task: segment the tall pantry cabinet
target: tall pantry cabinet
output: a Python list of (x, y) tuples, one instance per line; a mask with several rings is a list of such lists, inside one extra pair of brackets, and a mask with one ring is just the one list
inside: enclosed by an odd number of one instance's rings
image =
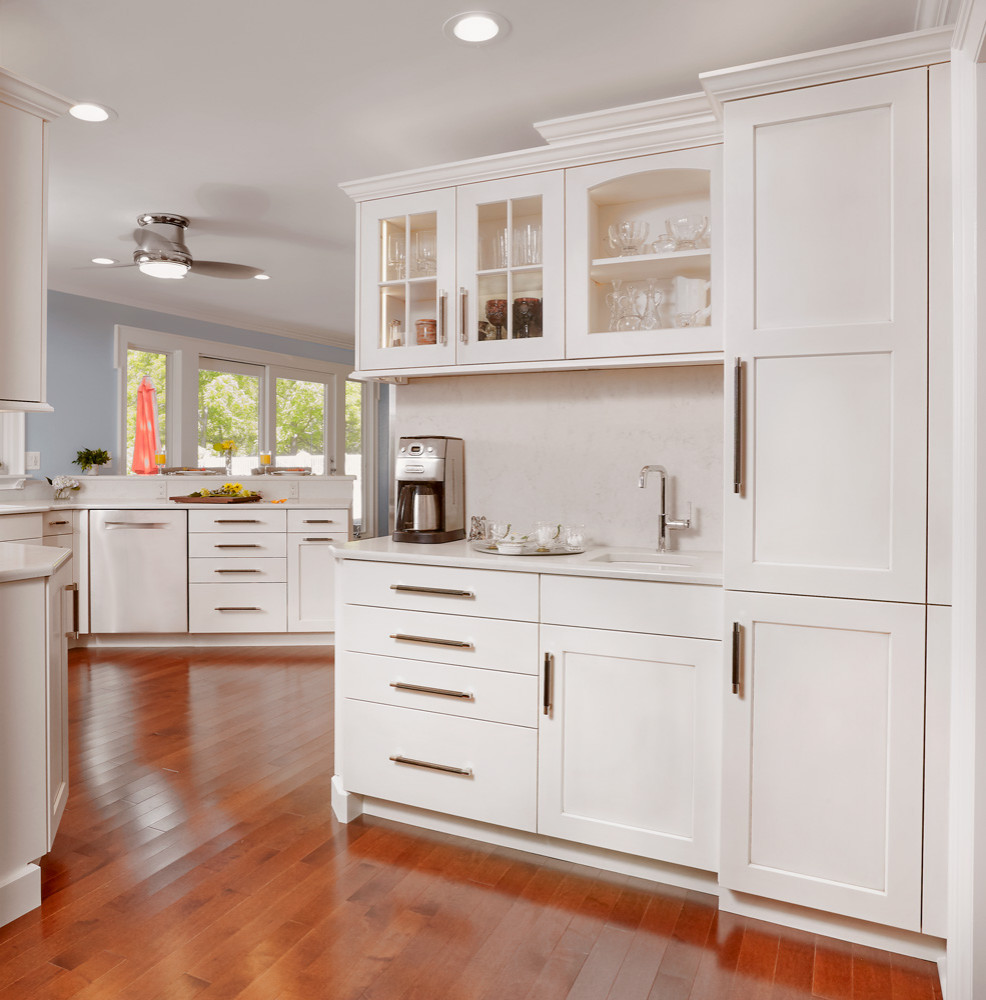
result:
[(916, 931), (922, 928), (928, 405), (928, 120), (943, 109), (929, 106), (929, 76), (941, 67), (920, 67), (727, 102), (724, 113), (727, 398), (733, 403), (726, 441), (734, 448), (726, 491), (724, 577), (732, 643), (731, 682), (724, 709), (723, 831), (720, 882), (731, 889)]

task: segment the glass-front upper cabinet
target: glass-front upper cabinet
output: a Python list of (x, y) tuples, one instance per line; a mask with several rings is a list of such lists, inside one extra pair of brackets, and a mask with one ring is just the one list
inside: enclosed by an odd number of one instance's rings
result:
[(360, 208), (360, 269), (359, 368), (365, 370), (429, 367), (453, 364), (455, 356), (454, 322), (450, 302), (455, 283), (455, 191), (451, 188), (366, 202)]
[(564, 357), (564, 172), (553, 171), (461, 186), (457, 190), (457, 364), (496, 363), (560, 359)]
[(568, 254), (566, 357), (579, 358), (709, 353), (722, 351), (721, 323), (716, 311), (719, 286), (716, 252), (721, 146), (708, 146), (571, 168), (566, 173)]

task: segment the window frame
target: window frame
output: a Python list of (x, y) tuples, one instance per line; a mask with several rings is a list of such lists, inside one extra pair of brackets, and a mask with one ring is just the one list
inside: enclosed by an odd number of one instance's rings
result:
[(326, 470), (339, 469), (337, 457), (344, 446), (345, 423), (344, 394), (338, 392), (339, 379), (346, 379), (352, 366), (292, 355), (132, 327), (117, 325), (114, 329), (114, 352), (118, 386), (117, 454), (126, 455), (126, 388), (127, 354), (130, 349), (166, 354), (168, 388), (166, 399), (167, 440), (166, 445), (167, 465), (198, 466), (197, 448), (199, 392), (198, 369), (219, 363), (250, 365), (264, 368), (261, 405), (260, 450), (270, 450), (275, 434), (275, 412), (274, 379), (279, 375), (311, 381), (326, 381), (334, 386), (331, 409), (326, 408), (325, 465)]
[(0, 489), (22, 489), (26, 478), (26, 446), (25, 413), (20, 411), (0, 411)]

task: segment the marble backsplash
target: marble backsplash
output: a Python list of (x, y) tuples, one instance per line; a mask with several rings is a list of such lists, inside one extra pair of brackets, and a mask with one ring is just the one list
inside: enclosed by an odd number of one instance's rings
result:
[(668, 468), (668, 511), (674, 517), (687, 517), (687, 501), (693, 502), (692, 528), (671, 533), (670, 548), (721, 550), (723, 491), (723, 367), (701, 366), (553, 373), (477, 375), (417, 380), (396, 388), (394, 440), (401, 436), (435, 434), (463, 437), (465, 445), (467, 515), (481, 515), (527, 525), (540, 519), (583, 523), (591, 540), (608, 545), (657, 546), (658, 480), (652, 475), (645, 490), (637, 486), (641, 466), (654, 463)]

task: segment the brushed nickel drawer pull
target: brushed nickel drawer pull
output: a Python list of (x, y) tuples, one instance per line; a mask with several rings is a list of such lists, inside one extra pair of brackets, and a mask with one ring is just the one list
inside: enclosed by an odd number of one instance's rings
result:
[(220, 524), (258, 524), (262, 522), (257, 519), (245, 519), (238, 518), (234, 519), (215, 519), (213, 523)]
[(230, 574), (253, 573), (258, 573), (262, 572), (260, 569), (252, 568), (234, 569), (236, 568), (230, 568), (226, 569), (215, 569), (214, 572), (218, 574)]
[(457, 767), (419, 760), (405, 757), (401, 755), (392, 755), (389, 759), (394, 762), (419, 767), (435, 770), (443, 772), (471, 777), (473, 773), (471, 769)]
[(213, 610), (220, 612), (259, 612), (263, 610), (259, 607), (217, 607)]
[(466, 692), (401, 682), (390, 682), (390, 687), (400, 690), (418, 693), (434, 694), (447, 697), (470, 700), (474, 700), (474, 696), (471, 692)]
[(740, 694), (741, 686), (741, 678), (742, 632), (742, 626), (737, 622), (733, 622), (732, 631), (731, 685), (733, 694)]
[(55, 526), (66, 525), (70, 523), (65, 520), (60, 520), (56, 521), (49, 521), (47, 526)]
[(743, 447), (744, 431), (743, 426), (744, 412), (743, 389), (743, 364), (741, 358), (737, 357), (734, 364), (734, 388), (733, 441), (733, 494), (743, 494)]
[(475, 593), (465, 590), (416, 586), (408, 585), (391, 585), (390, 589), (397, 592), (460, 597), (471, 598), (475, 598)]
[(331, 542), (334, 540), (329, 537), (304, 537), (303, 540), (305, 542)]
[(222, 544), (215, 544), (214, 547), (220, 549), (249, 549), (260, 548), (262, 545), (255, 543), (243, 543), (241, 544), (226, 543)]
[(65, 589), (72, 593), (72, 623), (71, 630), (66, 633), (66, 638), (79, 639), (80, 635), (79, 631), (80, 623), (80, 599), (79, 586), (76, 582), (66, 586)]
[(302, 523), (307, 524), (330, 524), (335, 522), (331, 519), (304, 519)]
[(398, 634), (390, 634), (390, 638), (397, 640), (430, 644), (458, 648), (473, 649), (473, 644), (469, 642), (418, 636), (414, 635), (397, 633)]
[(552, 653), (544, 653), (543, 699), (542, 706), (544, 715), (551, 716), (553, 696), (552, 671), (554, 660)]
[(128, 522), (106, 521), (105, 525), (108, 529), (112, 528), (117, 529), (121, 528), (128, 529), (165, 529), (177, 526), (169, 522)]

